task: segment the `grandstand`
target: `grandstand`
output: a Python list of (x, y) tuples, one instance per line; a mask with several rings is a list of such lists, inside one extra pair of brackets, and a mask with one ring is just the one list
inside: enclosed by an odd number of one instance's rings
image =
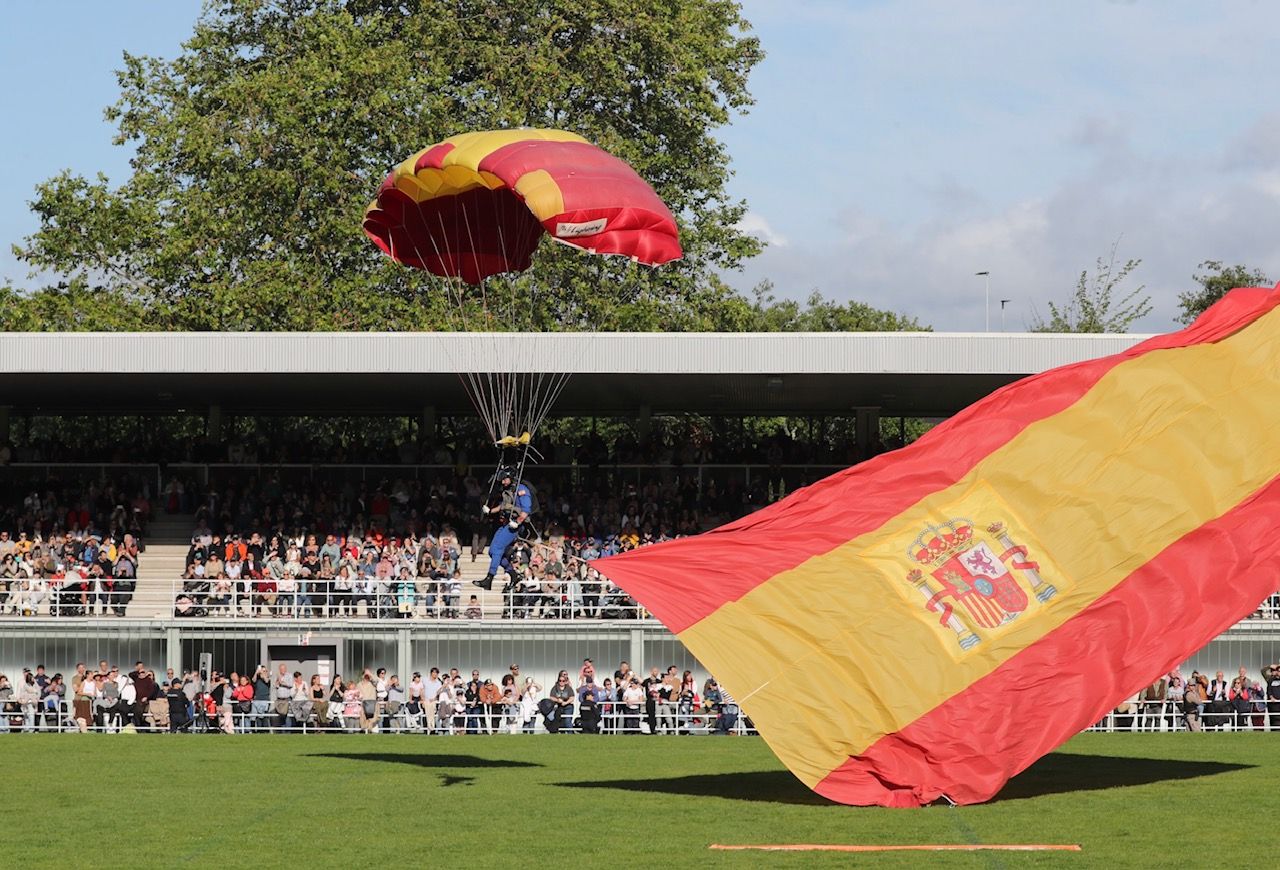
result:
[[(538, 603), (536, 618), (518, 618), (516, 593), (473, 587), (488, 564), (482, 546), (472, 562), (468, 517), (456, 518), (461, 598), (450, 615), (430, 604), (421, 585), (407, 607), (361, 601), (352, 615), (280, 604), (273, 614), (248, 615), (252, 601), (219, 608), (189, 591), (193, 534), (270, 534), (275, 526), (208, 510), (251, 481), (280, 477), (285, 499), (366, 498), (400, 481), (425, 512), (414, 546), (440, 537), (439, 516), (425, 522), (432, 487), (450, 488), (462, 503), (461, 483), (468, 477), (482, 481), (491, 470), (482, 444), (444, 450), (436, 438), (444, 421), (472, 413), (455, 372), (484, 370), (494, 362), (473, 356), (468, 336), (445, 334), (89, 334), (11, 334), (0, 347), (0, 438), (10, 462), (0, 470), (0, 514), (17, 540), (24, 498), (56, 481), (66, 503), (99, 516), (93, 524), (117, 542), (106, 577), (125, 552), (122, 536), (132, 531), (143, 543), (122, 616), (106, 599), (88, 616), (50, 590), (30, 611), (0, 616), (0, 673), (39, 663), (68, 673), (76, 661), (146, 662), (182, 673), (208, 650), (221, 670), (288, 661), (320, 674), (382, 665), (402, 675), (437, 664), (503, 671), (515, 660), (548, 686), (557, 671), (590, 657), (611, 667), (619, 660), (704, 672), (666, 629), (617, 592), (616, 607), (584, 607), (581, 588)], [(630, 492), (641, 503), (645, 487), (682, 502), (690, 519), (683, 526), (677, 509), (652, 522), (653, 539), (712, 526), (883, 449), (882, 433), (906, 437), (906, 419), (946, 417), (1000, 386), (1058, 365), (1118, 352), (1141, 339), (1140, 335), (870, 334), (526, 335), (549, 370), (573, 373), (556, 414), (629, 419), (638, 445), (629, 452), (587, 457), (582, 444), (547, 445), (547, 460), (529, 473), (553, 503), (539, 533), (562, 532), (579, 554), (588, 539), (618, 538), (624, 529), (573, 519), (587, 499), (598, 515)], [(302, 456), (254, 456), (226, 434), (236, 416), (313, 416), (338, 401), (344, 414), (410, 418), (423, 443), (416, 453), (369, 459), (319, 457), (295, 444)], [(845, 443), (711, 449), (689, 456), (672, 443), (645, 450), (655, 418), (689, 414), (729, 421), (762, 416), (852, 420)], [(133, 416), (161, 427), (182, 416), (200, 422), (200, 450), (128, 456), (128, 445), (43, 445), (28, 438), (31, 417)], [(1280, 609), (1273, 600), (1194, 657), (1188, 665), (1208, 672), (1273, 662), (1280, 651)], [(350, 534), (357, 514), (307, 509), (306, 521), (285, 532)], [(117, 512), (108, 494), (147, 503), (145, 529)], [(361, 514), (359, 535), (367, 545), (377, 530)], [(174, 481), (184, 482), (182, 498), (174, 498)], [(465, 612), (473, 593), (479, 609)]]

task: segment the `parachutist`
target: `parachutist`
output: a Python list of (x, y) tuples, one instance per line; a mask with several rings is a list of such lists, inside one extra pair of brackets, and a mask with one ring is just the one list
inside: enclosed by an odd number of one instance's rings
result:
[(527, 483), (517, 480), (517, 474), (510, 466), (504, 466), (495, 473), (495, 482), (501, 486), (500, 500), (497, 506), (482, 505), (482, 512), (488, 515), (496, 514), (503, 522), (494, 533), (490, 545), (490, 564), (484, 580), (472, 582), (486, 591), (490, 590), (497, 570), (501, 567), (511, 572), (511, 564), (506, 554), (511, 545), (517, 540), (520, 528), (534, 510), (532, 490)]

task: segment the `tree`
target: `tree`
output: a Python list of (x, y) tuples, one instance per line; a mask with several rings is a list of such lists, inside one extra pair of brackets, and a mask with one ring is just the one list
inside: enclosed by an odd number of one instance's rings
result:
[(722, 311), (728, 330), (748, 332), (795, 332), (930, 331), (930, 327), (907, 315), (879, 309), (857, 301), (842, 303), (828, 299), (815, 289), (803, 304), (793, 300), (775, 298), (773, 282), (763, 281), (752, 290), (753, 299), (749, 304), (745, 299), (737, 306), (723, 306)]
[(533, 270), (506, 283), (499, 291), (537, 299), (514, 329), (697, 327), (733, 294), (713, 276), (758, 252), (761, 243), (736, 228), (746, 206), (726, 194), (730, 159), (714, 131), (752, 103), (746, 77), (763, 54), (734, 0), (274, 0), (211, 0), (176, 60), (126, 55), (118, 77), (122, 96), (105, 114), (118, 126), (117, 143), (136, 146), (131, 175), (120, 183), (67, 171), (39, 185), (32, 205), (40, 226), (15, 252), (34, 269), (64, 277), (65, 283), (146, 312), (146, 325), (159, 329), (416, 329), (449, 327), (453, 309), (441, 280), (388, 262), (368, 243), (360, 229), (362, 212), (389, 168), (415, 151), (456, 131), (497, 127), (548, 126), (572, 129), (628, 161), (655, 187), (680, 220), (685, 258), (673, 267), (651, 271), (614, 258), (586, 257), (560, 246), (544, 245)]
[(82, 278), (78, 277), (29, 293), (21, 292), (8, 283), (0, 286), (0, 328), (9, 331), (140, 331), (148, 328), (146, 311), (136, 302), (122, 299), (109, 291), (88, 285)]
[(1199, 285), (1199, 289), (1179, 294), (1181, 313), (1178, 318), (1180, 323), (1189, 324), (1233, 288), (1266, 286), (1271, 283), (1262, 271), (1241, 265), (1227, 266), (1216, 260), (1205, 260), (1196, 267), (1205, 272), (1193, 274), (1193, 280)]
[(1113, 244), (1108, 258), (1099, 257), (1096, 261), (1092, 278), (1086, 269), (1081, 272), (1072, 296), (1062, 306), (1049, 301), (1050, 316), (1047, 322), (1035, 314), (1030, 329), (1034, 332), (1074, 333), (1125, 333), (1133, 323), (1148, 314), (1152, 309), (1149, 295), (1143, 295), (1145, 284), (1127, 291), (1121, 286), (1142, 261), (1138, 259), (1130, 259), (1117, 266), (1118, 241)]

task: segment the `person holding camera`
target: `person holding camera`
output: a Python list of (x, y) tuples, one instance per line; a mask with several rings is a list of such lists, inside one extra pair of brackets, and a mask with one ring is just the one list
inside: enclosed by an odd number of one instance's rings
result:
[(1262, 668), (1263, 681), (1262, 686), (1266, 699), (1268, 714), (1270, 718), (1270, 727), (1274, 729), (1280, 728), (1280, 662), (1275, 662)]

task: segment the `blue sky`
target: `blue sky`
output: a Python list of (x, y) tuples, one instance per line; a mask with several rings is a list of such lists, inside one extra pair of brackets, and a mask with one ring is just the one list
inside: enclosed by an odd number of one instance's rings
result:
[[(812, 290), (905, 311), (943, 330), (983, 328), (981, 269), (992, 271), (992, 298), (1009, 298), (1008, 328), (1020, 328), (1049, 299), (1064, 299), (1079, 272), (1119, 241), (1119, 256), (1144, 259), (1135, 276), (1151, 293), (1157, 309), (1139, 327), (1166, 330), (1200, 259), (1249, 263), (1280, 279), (1280, 103), (1280, 70), (1269, 54), (1280, 20), (1280, 5), (1262, 2), (1058, 2), (748, 0), (743, 4), (768, 54), (751, 81), (758, 104), (723, 133), (736, 167), (731, 191), (749, 200), (748, 226), (773, 244), (731, 282), (745, 289), (768, 277), (782, 295), (802, 297)], [(194, 0), (14, 4), (0, 35), (0, 70), (10, 84), (0, 97), (2, 116), (19, 119), (0, 140), (0, 240), (15, 242), (35, 227), (25, 205), (34, 184), (65, 167), (123, 177), (129, 153), (113, 146), (100, 110), (115, 98), (114, 70), (123, 51), (171, 56), (189, 31), (200, 4)], [(4, 245), (0, 277), (26, 279)]]

